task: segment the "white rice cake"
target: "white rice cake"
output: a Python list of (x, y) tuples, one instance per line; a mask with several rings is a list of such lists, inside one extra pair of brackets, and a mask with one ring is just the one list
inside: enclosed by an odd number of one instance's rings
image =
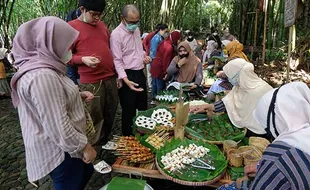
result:
[(164, 121), (170, 121), (172, 119), (172, 115), (168, 110), (164, 109), (156, 109), (158, 110), (154, 110), (151, 116), (151, 118), (157, 122), (158, 123), (162, 123)]
[(156, 121), (155, 121), (151, 118), (143, 116), (139, 116), (138, 118), (137, 116), (135, 123), (137, 126), (152, 130), (154, 130), (156, 125)]

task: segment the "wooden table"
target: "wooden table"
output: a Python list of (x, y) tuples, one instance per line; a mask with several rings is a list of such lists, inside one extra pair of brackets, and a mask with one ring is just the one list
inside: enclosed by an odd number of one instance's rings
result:
[[(134, 164), (120, 158), (118, 158), (114, 164), (112, 166), (113, 172), (118, 173), (126, 174), (130, 175), (134, 175), (142, 177), (147, 177), (151, 178), (167, 180), (156, 168), (156, 166), (154, 162), (146, 164)], [(227, 172), (222, 179), (215, 183), (207, 186), (212, 187), (216, 188), (228, 183), (232, 183), (230, 175)]]

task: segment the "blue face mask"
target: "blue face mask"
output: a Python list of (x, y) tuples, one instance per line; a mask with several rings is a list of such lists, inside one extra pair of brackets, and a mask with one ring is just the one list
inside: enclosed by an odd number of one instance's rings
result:
[(170, 35), (168, 33), (164, 33), (162, 37), (165, 39)]
[(131, 32), (133, 32), (138, 28), (139, 24), (130, 24), (126, 23), (126, 29)]
[(239, 71), (234, 77), (230, 78), (228, 78), (229, 82), (234, 86), (239, 86), (239, 81), (238, 83), (239, 79)]

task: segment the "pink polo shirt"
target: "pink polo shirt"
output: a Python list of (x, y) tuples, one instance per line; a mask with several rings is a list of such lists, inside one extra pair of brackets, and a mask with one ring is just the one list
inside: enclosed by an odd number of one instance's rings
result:
[(111, 34), (110, 41), (110, 48), (112, 52), (113, 55), (115, 68), (119, 79), (122, 79), (127, 77), (125, 70), (140, 70), (144, 68), (143, 60), (144, 58), (144, 53), (142, 43), (140, 36), (140, 31), (138, 27), (134, 32), (130, 32), (128, 31), (123, 23), (122, 23), (116, 28), (115, 28)]

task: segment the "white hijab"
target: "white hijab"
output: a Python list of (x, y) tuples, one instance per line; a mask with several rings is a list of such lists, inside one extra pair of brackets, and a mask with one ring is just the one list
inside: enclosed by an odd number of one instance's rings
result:
[[(281, 141), (286, 143), (293, 147), (297, 148), (310, 155), (310, 142), (309, 144), (310, 136), (310, 91), (307, 85), (301, 82), (295, 82), (282, 86), (279, 90), (276, 98), (275, 107), (275, 123), (279, 136), (276, 135), (274, 127), (272, 123), (272, 119), (270, 119), (270, 130), (276, 141)], [(254, 110), (253, 115), (257, 122), (259, 122), (263, 128), (267, 128), (267, 117), (269, 108), (275, 89), (265, 94), (261, 99), (258, 104), (256, 109)]]
[(237, 127), (241, 128), (245, 127), (253, 132), (257, 134), (266, 134), (265, 130), (255, 120), (252, 115), (252, 113), (261, 97), (267, 92), (273, 88), (270, 85), (260, 78), (254, 73), (254, 65), (241, 58), (238, 58), (228, 62), (223, 68), (224, 72), (228, 78), (232, 79), (235, 75), (239, 74), (238, 81), (239, 86), (234, 86), (232, 90), (223, 99), (228, 115), (232, 123)]

